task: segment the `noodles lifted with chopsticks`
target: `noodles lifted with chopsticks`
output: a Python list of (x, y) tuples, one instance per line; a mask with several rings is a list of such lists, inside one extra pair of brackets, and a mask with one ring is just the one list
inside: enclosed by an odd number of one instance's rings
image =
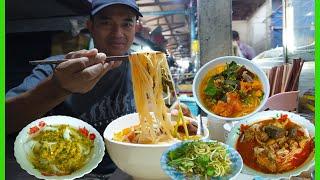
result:
[[(168, 86), (164, 87), (165, 82), (173, 83), (167, 62), (165, 54), (158, 52), (146, 52), (144, 53), (139, 53), (133, 54), (129, 57), (130, 61), (135, 102), (137, 111), (139, 115), (140, 123), (137, 127), (133, 127), (135, 132), (130, 142), (145, 144), (151, 144), (172, 140), (176, 134), (176, 130), (168, 117), (163, 95), (163, 91), (168, 89)], [(178, 123), (182, 122), (188, 138), (188, 132), (182, 116), (178, 121)], [(180, 109), (180, 118), (183, 112)], [(150, 112), (154, 112), (153, 116)]]

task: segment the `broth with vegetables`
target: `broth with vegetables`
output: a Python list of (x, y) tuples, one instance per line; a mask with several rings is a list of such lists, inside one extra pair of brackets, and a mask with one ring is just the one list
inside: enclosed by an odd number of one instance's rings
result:
[(250, 71), (244, 66), (242, 66), (233, 61), (228, 64), (228, 63), (217, 66), (206, 75), (200, 84), (200, 98), (202, 102), (208, 110), (217, 115), (225, 117), (241, 117), (251, 113), (259, 106), (264, 95), (263, 88), (261, 81), (258, 76)]
[[(197, 130), (198, 128), (196, 124), (186, 120), (185, 121), (188, 133), (188, 137), (186, 136), (184, 127), (182, 123), (178, 124), (174, 121), (171, 122), (174, 126), (176, 130), (177, 130), (175, 134), (175, 138), (171, 139), (167, 139), (166, 137), (161, 135), (161, 131), (158, 131), (156, 135), (158, 135), (158, 142), (156, 143), (168, 143), (173, 142), (177, 140), (198, 140), (202, 137), (199, 135), (197, 135)], [(141, 127), (138, 125), (126, 128), (121, 131), (114, 133), (113, 140), (122, 142), (135, 143), (139, 143), (139, 139), (141, 135)], [(144, 143), (147, 144), (149, 143)]]
[(250, 125), (241, 125), (240, 130), (240, 135), (236, 145), (236, 148), (242, 157), (245, 164), (251, 168), (262, 172), (275, 174), (289, 171), (298, 167), (306, 161), (306, 160), (314, 150), (314, 142), (305, 129), (291, 121), (286, 115), (280, 115), (280, 117), (261, 121)]

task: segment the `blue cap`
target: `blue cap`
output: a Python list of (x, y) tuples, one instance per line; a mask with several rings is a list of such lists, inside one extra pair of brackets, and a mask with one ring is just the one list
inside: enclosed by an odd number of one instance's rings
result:
[(94, 15), (101, 10), (106, 7), (112, 5), (119, 4), (126, 5), (133, 9), (137, 14), (138, 16), (143, 17), (141, 13), (140, 12), (135, 0), (92, 0), (91, 16), (92, 15)]

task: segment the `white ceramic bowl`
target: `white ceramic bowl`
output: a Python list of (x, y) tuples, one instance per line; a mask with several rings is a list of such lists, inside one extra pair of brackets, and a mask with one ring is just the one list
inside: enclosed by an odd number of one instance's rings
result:
[[(113, 139), (114, 133), (118, 132), (126, 128), (130, 127), (139, 123), (139, 118), (137, 113), (133, 113), (121, 117), (113, 121), (109, 124), (104, 132), (104, 136), (107, 150), (110, 156), (113, 161), (121, 170), (134, 177), (134, 179), (170, 179), (162, 170), (160, 164), (160, 159), (163, 152), (175, 142), (163, 144), (137, 144), (129, 143), (114, 141)], [(208, 130), (205, 126), (205, 139), (208, 138), (209, 134)]]
[[(192, 91), (193, 89), (193, 95), (195, 98), (197, 103), (203, 111), (207, 113), (207, 114), (215, 119), (224, 120), (234, 120), (232, 121), (243, 119), (248, 117), (254, 114), (260, 110), (264, 105), (266, 103), (269, 96), (270, 88), (269, 81), (264, 71), (259, 67), (253, 63), (251, 61), (244, 58), (233, 56), (223, 56), (225, 57), (220, 57), (212, 60), (207, 63), (203, 66), (200, 69), (197, 73), (194, 79), (193, 84)], [(252, 112), (251, 113), (241, 117), (233, 117), (235, 118), (224, 117), (217, 115), (210, 111), (205, 107), (201, 101), (199, 87), (203, 79), (207, 74), (210, 70), (214, 69), (216, 66), (228, 63), (232, 63), (230, 62), (234, 61), (238, 64), (243, 65), (249, 70), (258, 76), (261, 81), (263, 85), (264, 96), (259, 106)]]
[[(293, 122), (306, 129), (310, 136), (311, 137), (315, 137), (315, 129), (314, 125), (303, 117), (296, 114), (284, 111), (262, 111), (264, 112), (259, 112), (252, 116), (243, 120), (238, 122), (232, 129), (227, 139), (226, 144), (227, 144), (236, 149), (236, 144), (238, 140), (240, 134), (239, 129), (240, 131), (240, 125), (243, 124), (250, 125), (257, 122), (275, 117), (278, 114), (287, 114), (289, 119)], [(290, 179), (290, 177), (300, 175), (301, 172), (309, 170), (314, 164), (314, 150), (309, 156), (305, 162), (298, 167), (290, 171), (284, 173), (276, 174), (268, 174), (257, 171), (249, 167), (244, 163), (244, 165), (242, 171), (243, 173), (251, 175), (258, 176), (269, 179)]]
[[(87, 123), (81, 120), (72, 117), (66, 116), (49, 116), (37, 120), (32, 122), (20, 131), (20, 132), (16, 138), (14, 145), (14, 155), (17, 161), (20, 165), (22, 169), (26, 170), (29, 174), (34, 176), (40, 179), (72, 179), (79, 178), (91, 172), (93, 169), (97, 167), (100, 162), (101, 162), (105, 152), (105, 148), (103, 140), (101, 136), (97, 130)], [(85, 127), (90, 133), (95, 133), (96, 137), (94, 140), (94, 146), (93, 153), (91, 159), (85, 166), (69, 175), (61, 176), (46, 176), (42, 175), (40, 171), (34, 168), (31, 162), (27, 158), (27, 153), (32, 149), (25, 143), (29, 140), (30, 136), (28, 133), (31, 127), (38, 126), (41, 121), (45, 122), (48, 125), (56, 125), (67, 124), (75, 128), (81, 128)]]

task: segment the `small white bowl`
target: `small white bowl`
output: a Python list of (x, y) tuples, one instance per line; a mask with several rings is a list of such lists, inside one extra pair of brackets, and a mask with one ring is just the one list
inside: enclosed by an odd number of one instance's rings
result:
[[(221, 120), (232, 121), (240, 120), (248, 117), (254, 114), (264, 107), (264, 105), (267, 101), (268, 97), (269, 97), (270, 89), (269, 81), (264, 71), (259, 67), (258, 66), (247, 59), (235, 56), (223, 56), (225, 57), (220, 57), (212, 60), (207, 63), (203, 66), (200, 69), (195, 76), (192, 89), (193, 91), (193, 95), (196, 99), (196, 103), (200, 106), (200, 108), (210, 116), (211, 116), (215, 119)], [(231, 63), (232, 61), (236, 62), (238, 64), (243, 65), (249, 70), (253, 73), (257, 75), (261, 81), (263, 85), (263, 89), (264, 95), (262, 100), (259, 106), (252, 112), (251, 113), (241, 117), (224, 117), (217, 115), (210, 111), (202, 104), (200, 96), (199, 88), (200, 84), (209, 71), (215, 68), (216, 66), (228, 63)]]
[[(138, 144), (122, 142), (117, 141), (113, 140), (114, 133), (121, 131), (126, 128), (139, 124), (139, 118), (137, 113), (133, 113), (121, 117), (113, 121), (109, 124), (105, 130), (103, 135), (105, 140), (106, 147), (110, 157), (113, 161), (121, 170), (134, 177), (134, 179), (168, 179), (169, 177), (165, 174), (161, 168), (160, 161), (162, 153), (169, 147), (174, 143), (179, 142), (178, 140), (173, 142), (161, 144)], [(208, 130), (205, 126), (205, 135), (204, 139), (206, 139), (210, 136)]]
[[(66, 116), (49, 116), (37, 120), (32, 122), (20, 131), (20, 132), (16, 138), (14, 145), (14, 155), (17, 161), (20, 165), (22, 169), (26, 170), (29, 174), (34, 176), (40, 179), (72, 179), (79, 178), (89, 173), (98, 166), (98, 165), (102, 160), (105, 153), (105, 148), (103, 140), (101, 136), (97, 130), (87, 123), (81, 120), (72, 117)], [(28, 133), (31, 127), (38, 126), (41, 121), (45, 122), (48, 125), (59, 125), (66, 124), (71, 126), (75, 128), (81, 128), (85, 127), (90, 133), (93, 133), (97, 136), (94, 140), (94, 146), (93, 153), (91, 159), (85, 166), (69, 175), (61, 176), (46, 176), (42, 175), (40, 171), (34, 168), (34, 167), (27, 157), (27, 154), (30, 150), (26, 144), (30, 137), (29, 133)]]

